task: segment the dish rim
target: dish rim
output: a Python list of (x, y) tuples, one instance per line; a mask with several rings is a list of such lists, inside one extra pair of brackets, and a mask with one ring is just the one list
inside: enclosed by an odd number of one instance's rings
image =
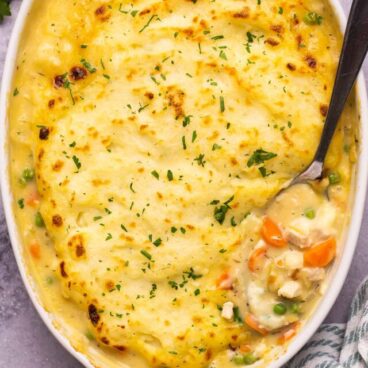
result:
[[(87, 368), (95, 368), (86, 356), (76, 350), (71, 343), (53, 324), (53, 316), (43, 308), (36, 291), (33, 286), (33, 281), (27, 271), (27, 267), (22, 254), (23, 245), (19, 236), (13, 208), (13, 199), (10, 182), (8, 148), (8, 123), (7, 114), (12, 83), (15, 72), (16, 61), (25, 25), (34, 0), (23, 0), (13, 29), (9, 43), (3, 71), (0, 95), (0, 187), (4, 212), (10, 239), (18, 267), (25, 287), (31, 300), (43, 322), (63, 347), (82, 364)], [(368, 168), (365, 164), (368, 160), (368, 145), (361, 144), (368, 141), (368, 109), (367, 92), (363, 72), (361, 72), (356, 85), (357, 105), (360, 118), (359, 132), (360, 136), (360, 146), (359, 159), (356, 169), (351, 217), (346, 235), (340, 262), (328, 285), (328, 289), (319, 303), (317, 308), (295, 339), (288, 347), (286, 352), (276, 361), (270, 364), (269, 368), (280, 368), (296, 355), (316, 331), (332, 308), (344, 284), (353, 259), (363, 218), (367, 188)], [(347, 19), (341, 4), (338, 0), (328, 0), (332, 7), (341, 29), (345, 29)]]

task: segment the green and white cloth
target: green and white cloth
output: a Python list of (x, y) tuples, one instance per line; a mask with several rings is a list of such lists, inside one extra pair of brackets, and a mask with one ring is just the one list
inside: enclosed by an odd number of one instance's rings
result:
[(300, 353), (289, 363), (283, 368), (368, 368), (368, 279), (366, 279), (359, 288), (355, 296), (350, 309), (348, 324), (323, 324), (312, 339), (308, 342)]

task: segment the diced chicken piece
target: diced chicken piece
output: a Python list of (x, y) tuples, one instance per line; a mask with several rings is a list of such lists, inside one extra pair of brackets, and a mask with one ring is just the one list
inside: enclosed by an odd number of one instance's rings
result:
[(282, 255), (276, 258), (275, 261), (276, 265), (282, 268), (293, 271), (294, 270), (300, 269), (303, 267), (304, 261), (304, 257), (302, 252), (296, 251), (285, 251)]
[(302, 288), (300, 283), (296, 281), (288, 281), (278, 290), (278, 294), (280, 297), (284, 297), (288, 299), (298, 298), (301, 294)]
[(302, 269), (302, 272), (306, 277), (309, 281), (314, 282), (322, 281), (325, 277), (326, 273), (325, 269), (321, 268), (312, 268), (306, 267)]
[(225, 319), (230, 320), (232, 320), (234, 315), (234, 310), (233, 312), (234, 304), (231, 302), (227, 302), (223, 304), (221, 316)]
[(287, 239), (290, 243), (303, 249), (310, 247), (315, 243), (327, 238), (330, 236), (335, 234), (334, 225), (336, 217), (336, 209), (329, 203), (327, 202), (320, 206), (314, 219), (309, 219), (303, 216), (295, 219), (290, 223), (286, 230), (286, 235)]
[(286, 229), (285, 234), (286, 232), (286, 237), (288, 241), (289, 242), (294, 245), (297, 246), (302, 249), (310, 247), (310, 242), (308, 236), (301, 233), (293, 229)]

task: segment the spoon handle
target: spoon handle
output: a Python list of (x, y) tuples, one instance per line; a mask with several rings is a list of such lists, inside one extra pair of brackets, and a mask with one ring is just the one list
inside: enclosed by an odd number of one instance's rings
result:
[(345, 37), (336, 78), (329, 109), (323, 131), (320, 144), (316, 153), (314, 160), (320, 163), (324, 162), (329, 147), (348, 97), (356, 80), (368, 50), (368, 0), (354, 0), (352, 6), (346, 30)]

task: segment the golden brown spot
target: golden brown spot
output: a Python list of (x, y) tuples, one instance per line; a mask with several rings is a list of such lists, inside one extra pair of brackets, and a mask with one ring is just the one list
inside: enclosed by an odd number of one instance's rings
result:
[(177, 338), (178, 340), (183, 341), (185, 338), (185, 336), (177, 336)]
[(323, 117), (326, 117), (328, 113), (329, 106), (324, 104), (320, 106), (320, 112)]
[(145, 124), (144, 124), (142, 125), (141, 125), (139, 129), (141, 130), (139, 131), (142, 131), (148, 128), (149, 126)]
[(109, 19), (111, 15), (111, 14), (108, 9), (106, 5), (103, 5), (98, 8), (97, 8), (95, 12), (95, 16), (101, 21), (105, 21)]
[(233, 17), (236, 18), (245, 19), (249, 17), (250, 11), (249, 7), (245, 7), (239, 12), (237, 12), (233, 14)]
[(145, 94), (145, 98), (146, 97), (151, 100), (154, 98), (154, 94), (151, 92), (146, 92)]
[(52, 221), (53, 225), (58, 226), (56, 227), (61, 227), (63, 224), (63, 220), (61, 216), (59, 215), (55, 215), (52, 217)]
[(55, 99), (51, 99), (50, 101), (49, 99), (48, 106), (50, 109), (54, 107), (55, 105)]
[(271, 30), (277, 33), (282, 33), (284, 30), (283, 26), (281, 25), (271, 25)]
[(74, 235), (68, 242), (68, 246), (72, 248), (75, 252), (76, 256), (79, 258), (85, 255), (86, 251), (85, 253), (84, 241), (83, 236), (80, 234), (76, 234), (78, 235)]
[(44, 155), (44, 150), (41, 148), (38, 154), (38, 160), (41, 161)]
[(159, 192), (156, 193), (156, 194), (159, 199), (163, 199), (163, 195)]
[(192, 225), (189, 224), (185, 226), (190, 230), (194, 230), (196, 228)]
[(291, 71), (295, 71), (296, 70), (296, 66), (293, 64), (292, 63), (288, 63), (287, 66), (287, 68)]
[(139, 173), (142, 173), (146, 170), (143, 168), (144, 167), (140, 168), (137, 170)]
[(101, 339), (101, 343), (102, 342), (107, 345), (109, 345), (109, 341), (106, 337), (102, 337)]
[(97, 179), (93, 179), (92, 182), (93, 186), (99, 187), (100, 186), (108, 185), (110, 182), (110, 180), (106, 179), (107, 180)]
[(206, 360), (209, 361), (212, 359), (212, 352), (209, 348), (206, 352)]
[(148, 8), (143, 10), (138, 14), (142, 16), (150, 13), (151, 11), (152, 10)]
[(76, 248), (76, 256), (80, 258), (81, 257), (85, 254), (85, 250), (83, 246), (79, 245)]
[(88, 73), (86, 69), (82, 67), (78, 66), (74, 66), (76, 67), (71, 68), (69, 75), (70, 75), (70, 79), (73, 81), (78, 81), (86, 78)]
[(60, 273), (63, 278), (67, 278), (68, 276), (68, 275), (65, 269), (65, 263), (64, 261), (60, 263)]
[(53, 171), (59, 172), (62, 168), (64, 165), (63, 161), (59, 160), (53, 165), (53, 168), (52, 166)]
[(167, 95), (169, 102), (169, 106), (173, 107), (175, 111), (176, 118), (178, 118), (185, 115), (183, 107), (184, 103), (184, 99), (185, 95), (184, 92), (179, 89), (172, 90), (174, 89), (172, 88), (171, 87), (171, 92), (169, 92), (168, 97)]
[(238, 165), (238, 162), (236, 158), (232, 157), (230, 160), (231, 164), (234, 166)]
[(272, 38), (269, 38), (265, 40), (265, 44), (268, 44), (274, 47), (275, 46), (279, 45), (279, 42)]
[(317, 66), (317, 62), (315, 58), (309, 55), (305, 57), (305, 60), (307, 64), (310, 68), (315, 69)]
[(303, 43), (303, 39), (301, 35), (299, 35), (296, 37), (298, 48), (300, 48)]
[(191, 28), (186, 28), (188, 29), (184, 29), (183, 32), (186, 36), (191, 37), (193, 36), (194, 32), (195, 31)]
[(124, 346), (115, 345), (114, 348), (118, 350), (124, 352), (122, 351), (126, 351), (126, 347)]
[(54, 77), (53, 83), (55, 88), (60, 88), (64, 86), (65, 78), (65, 76), (63, 75), (58, 75)]
[(115, 285), (112, 281), (107, 281), (105, 284), (106, 289), (109, 291), (114, 289)]

